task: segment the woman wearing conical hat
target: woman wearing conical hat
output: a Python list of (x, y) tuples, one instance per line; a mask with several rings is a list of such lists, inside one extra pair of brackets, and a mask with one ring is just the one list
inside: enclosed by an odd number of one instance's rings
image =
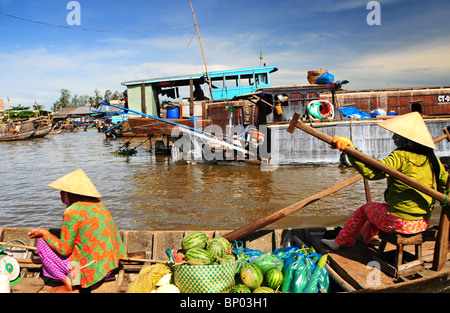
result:
[[(387, 188), (384, 195), (386, 203), (369, 202), (357, 209), (345, 224), (334, 241), (324, 239), (321, 241), (335, 251), (342, 246), (347, 247), (353, 246), (360, 232), (362, 241), (367, 244), (381, 230), (388, 233), (395, 233), (412, 234), (424, 231), (428, 228), (430, 215), (434, 207), (435, 200), (427, 195), (413, 188), (399, 180), (348, 155), (350, 161), (355, 169), (368, 180), (376, 180), (387, 178)], [(448, 175), (439, 159), (433, 154), (436, 147), (425, 123), (418, 112), (414, 112), (379, 122), (378, 125), (392, 132), (394, 143), (397, 148), (386, 158), (380, 162), (406, 175), (425, 185), (443, 192), (446, 187)], [(342, 137), (334, 136), (333, 141), (338, 149), (342, 151), (352, 142)]]
[(64, 285), (52, 288), (50, 292), (78, 292), (83, 288), (87, 288), (97, 283), (109, 275), (111, 271), (118, 267), (119, 260), (127, 256), (116, 225), (109, 211), (100, 199), (101, 196), (87, 175), (80, 169), (64, 176), (47, 186), (60, 190), (61, 200), (67, 207), (64, 213), (61, 233), (59, 238), (44, 229), (35, 229), (29, 233), (29, 238), (39, 238), (37, 250), (43, 265), (43, 275), (61, 281)]

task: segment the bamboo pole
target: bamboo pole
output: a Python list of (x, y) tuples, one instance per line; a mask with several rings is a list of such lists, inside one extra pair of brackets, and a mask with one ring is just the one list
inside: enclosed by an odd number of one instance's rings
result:
[(198, 27), (194, 11), (191, 0), (189, 0), (194, 21), (196, 29), (197, 34), (198, 34), (201, 50), (205, 67), (205, 70), (209, 86), (210, 90), (210, 94), (211, 100), (214, 100), (212, 90), (211, 79), (210, 81), (207, 65), (206, 60), (202, 43)]

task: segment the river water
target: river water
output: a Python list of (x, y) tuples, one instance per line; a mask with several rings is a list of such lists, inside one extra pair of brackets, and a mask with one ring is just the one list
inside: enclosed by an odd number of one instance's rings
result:
[[(183, 161), (173, 162), (170, 156), (150, 154), (148, 141), (137, 148), (138, 153), (132, 156), (118, 156), (114, 153), (130, 138), (108, 139), (94, 128), (87, 131), (58, 134), (24, 141), (0, 142), (0, 227), (48, 227), (57, 228), (61, 226), (64, 207), (60, 200), (59, 191), (46, 187), (49, 183), (74, 170), (82, 168), (96, 186), (120, 229), (137, 230), (183, 230), (188, 229), (209, 230), (213, 229), (232, 230), (250, 223), (334, 185), (356, 174), (354, 168), (341, 168), (337, 166), (309, 167), (279, 167), (272, 171), (262, 171), (258, 165), (234, 165), (189, 164)], [(312, 204), (273, 224), (267, 228), (341, 226), (356, 208), (365, 202), (364, 185), (360, 181), (355, 184)], [(381, 201), (386, 181), (371, 182), (372, 197), (376, 201)], [(147, 138), (133, 138), (130, 147), (136, 147)], [(433, 219), (439, 220), (435, 213)]]

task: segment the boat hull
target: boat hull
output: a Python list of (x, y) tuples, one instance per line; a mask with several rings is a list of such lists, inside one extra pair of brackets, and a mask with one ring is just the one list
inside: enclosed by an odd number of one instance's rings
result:
[[(128, 118), (128, 122), (130, 126), (133, 133), (140, 134), (145, 134), (150, 136), (157, 135), (167, 135), (169, 136), (174, 134), (179, 135), (176, 129), (178, 126), (173, 124), (167, 123), (157, 120), (149, 118)], [(170, 119), (169, 121), (192, 128), (199, 129), (203, 130), (212, 121), (205, 119), (192, 120), (190, 119)]]
[[(320, 239), (325, 233), (333, 230), (325, 228), (316, 228), (312, 229), (291, 229), (294, 240), (300, 240), (320, 253), (328, 253), (328, 267), (330, 278), (330, 292), (414, 292), (441, 292), (450, 286), (450, 265), (448, 261), (442, 270), (438, 272), (431, 270), (428, 265), (425, 270), (419, 272), (416, 279), (399, 282), (380, 271), (380, 279), (378, 285), (368, 285), (360, 280), (367, 280), (367, 274), (374, 271), (366, 265), (370, 261), (361, 259), (360, 247), (346, 248), (339, 252), (326, 251), (320, 243)], [(181, 240), (185, 235), (194, 230), (165, 231), (154, 231), (124, 230), (120, 233), (129, 256), (138, 252), (157, 262), (169, 262), (166, 249), (180, 249)], [(281, 229), (263, 229), (238, 239), (245, 247), (270, 253), (281, 246), (287, 230)], [(24, 260), (19, 260), (20, 267), (28, 270), (29, 274), (35, 272), (35, 278), (25, 278), (13, 287), (13, 292), (46, 292), (49, 288), (39, 276), (41, 271), (38, 256)], [(138, 273), (144, 264), (137, 262), (124, 262), (121, 266), (122, 273), (119, 280), (110, 285), (109, 289), (104, 286), (104, 292), (125, 292), (133, 277), (132, 273)], [(28, 246), (36, 246), (37, 240), (28, 238), (28, 233), (32, 228), (0, 228), (0, 237), (3, 242), (11, 240), (21, 240)], [(230, 230), (205, 230), (206, 235), (211, 238), (228, 234)], [(429, 250), (425, 249), (423, 255), (426, 262), (430, 263), (430, 255)], [(59, 236), (59, 230), (49, 229), (53, 233)], [(347, 267), (345, 262), (353, 262), (352, 267)], [(434, 241), (429, 245), (434, 247)]]
[(20, 133), (16, 135), (10, 135), (0, 136), (0, 141), (10, 141), (23, 140), (27, 139), (32, 138), (35, 133), (35, 130), (31, 130), (33, 131), (28, 131)]

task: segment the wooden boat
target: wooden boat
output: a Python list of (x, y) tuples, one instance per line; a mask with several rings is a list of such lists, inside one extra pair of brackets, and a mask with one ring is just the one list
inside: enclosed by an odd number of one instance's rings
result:
[(14, 134), (13, 134), (9, 125), (7, 124), (0, 124), (0, 141), (9, 141), (22, 140), (30, 138), (35, 134), (36, 130), (33, 128), (25, 129), (21, 129), (20, 133)]
[(186, 119), (171, 119), (170, 122), (177, 123), (175, 124), (172, 124), (159, 121), (154, 119), (148, 118), (128, 118), (128, 122), (133, 132), (137, 134), (145, 134), (149, 136), (158, 135), (167, 135), (169, 136), (173, 134), (174, 128), (178, 127), (177, 124), (179, 124), (193, 128), (202, 130), (212, 122), (208, 119), (200, 119), (196, 120)]
[[(320, 253), (328, 253), (328, 262), (327, 266), (330, 279), (330, 287), (329, 292), (423, 292), (433, 292), (442, 291), (450, 286), (450, 264), (449, 260), (441, 271), (431, 270), (432, 255), (435, 241), (431, 240), (424, 243), (423, 256), (425, 263), (425, 269), (409, 277), (395, 278), (373, 267), (373, 260), (379, 261), (382, 269), (389, 264), (377, 258), (374, 248), (378, 239), (374, 239), (372, 246), (357, 245), (353, 248), (345, 248), (333, 253), (325, 249), (320, 242), (321, 238), (336, 230), (328, 228), (312, 228), (310, 229), (291, 229), (293, 244), (305, 244), (312, 247)], [(169, 248), (174, 249), (179, 249), (182, 238), (191, 231), (186, 230), (174, 231), (153, 231), (123, 230), (121, 235), (129, 257), (129, 261), (121, 261), (120, 266), (115, 272), (110, 279), (92, 287), (90, 293), (125, 293), (128, 286), (137, 276), (141, 268), (145, 265), (169, 261), (165, 250)], [(12, 293), (46, 293), (51, 287), (55, 286), (55, 282), (42, 276), (41, 265), (39, 259), (33, 252), (32, 247), (36, 246), (36, 240), (28, 238), (27, 234), (32, 228), (0, 228), (0, 241), (21, 240), (29, 248), (25, 259), (17, 259), (20, 265), (21, 280), (12, 286)], [(286, 233), (285, 229), (262, 229), (238, 239), (246, 247), (270, 253), (281, 246)], [(210, 238), (230, 234), (229, 230), (206, 230), (205, 232)], [(386, 251), (391, 252), (394, 246), (387, 246)], [(57, 234), (59, 230), (51, 229), (50, 232)], [(378, 279), (367, 279), (372, 276)]]
[(30, 119), (29, 122), (35, 123), (34, 124), (35, 129), (36, 127), (36, 131), (35, 134), (31, 137), (36, 138), (40, 138), (44, 137), (51, 132), (52, 128), (52, 123), (50, 119), (41, 117), (41, 118)]

